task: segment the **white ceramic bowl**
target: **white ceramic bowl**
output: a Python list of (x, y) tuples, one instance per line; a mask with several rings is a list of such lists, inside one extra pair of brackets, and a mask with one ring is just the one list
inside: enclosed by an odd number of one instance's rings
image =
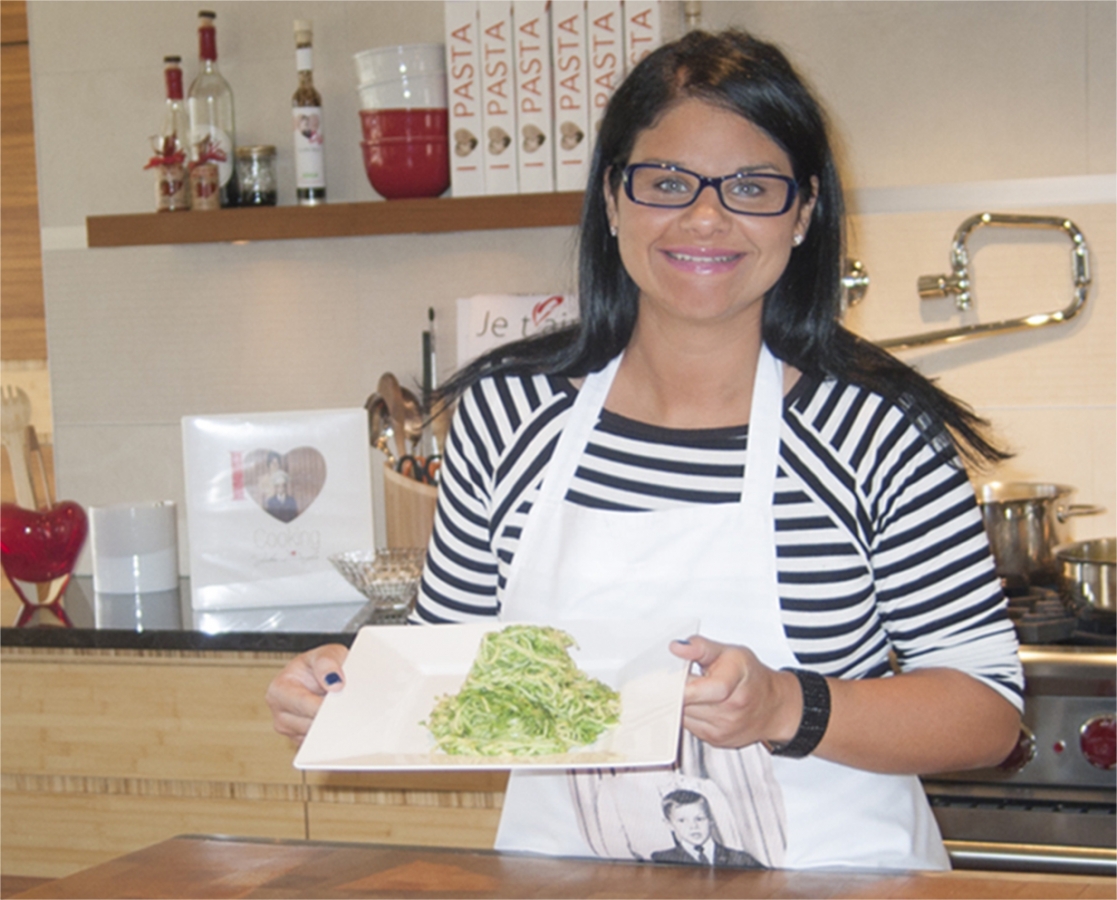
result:
[(445, 73), (438, 74), (402, 76), (391, 80), (363, 84), (357, 89), (360, 101), (359, 108), (367, 110), (374, 109), (442, 109), (447, 107), (447, 83)]
[(445, 48), (443, 44), (428, 43), (424, 44), (394, 45), (370, 49), (354, 54), (358, 84), (383, 81), (401, 76), (445, 73), (446, 68), (445, 61)]

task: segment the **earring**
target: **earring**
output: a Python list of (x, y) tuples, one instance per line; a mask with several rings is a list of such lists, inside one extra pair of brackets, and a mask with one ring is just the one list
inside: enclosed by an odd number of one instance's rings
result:
[(800, 234), (796, 234), (793, 238), (793, 246), (797, 247), (801, 245), (805, 239), (804, 235)]
[(614, 225), (610, 225), (610, 235), (615, 238), (617, 235), (617, 227)]

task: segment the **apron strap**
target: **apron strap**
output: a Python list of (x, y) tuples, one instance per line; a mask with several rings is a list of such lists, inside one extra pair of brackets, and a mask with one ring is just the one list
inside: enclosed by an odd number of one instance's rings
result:
[(589, 441), (623, 358), (623, 351), (601, 370), (587, 376), (578, 392), (566, 424), (558, 440), (553, 456), (546, 469), (540, 495), (540, 501), (561, 501), (574, 475), (583, 452)]
[(783, 366), (781, 361), (773, 355), (766, 344), (762, 344), (753, 392), (748, 432), (746, 466), (741, 502), (745, 504), (747, 498), (756, 498), (755, 508), (767, 510), (770, 517), (779, 454), (783, 399)]

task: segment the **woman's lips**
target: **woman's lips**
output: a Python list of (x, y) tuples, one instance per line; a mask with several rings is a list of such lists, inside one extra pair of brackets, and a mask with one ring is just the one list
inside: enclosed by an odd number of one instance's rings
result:
[(745, 254), (733, 251), (695, 248), (674, 248), (661, 251), (667, 262), (674, 268), (695, 274), (716, 274), (732, 270)]

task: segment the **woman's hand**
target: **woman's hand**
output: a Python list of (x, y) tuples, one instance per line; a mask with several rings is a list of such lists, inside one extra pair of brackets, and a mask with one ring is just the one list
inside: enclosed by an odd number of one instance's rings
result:
[(344, 683), (342, 665), (348, 653), (348, 648), (340, 644), (329, 644), (318, 647), (299, 655), (285, 666), (268, 687), (265, 698), (272, 711), (274, 728), (279, 733), (301, 744), (327, 692), (342, 690)]
[(683, 725), (698, 738), (714, 746), (732, 748), (743, 747), (758, 741), (781, 742), (790, 740), (796, 732), (802, 711), (802, 695), (797, 678), (790, 673), (773, 670), (762, 664), (749, 648), (722, 644), (694, 635), (687, 642), (675, 641), (670, 645), (671, 652), (698, 665), (701, 675), (690, 675), (684, 694)]

